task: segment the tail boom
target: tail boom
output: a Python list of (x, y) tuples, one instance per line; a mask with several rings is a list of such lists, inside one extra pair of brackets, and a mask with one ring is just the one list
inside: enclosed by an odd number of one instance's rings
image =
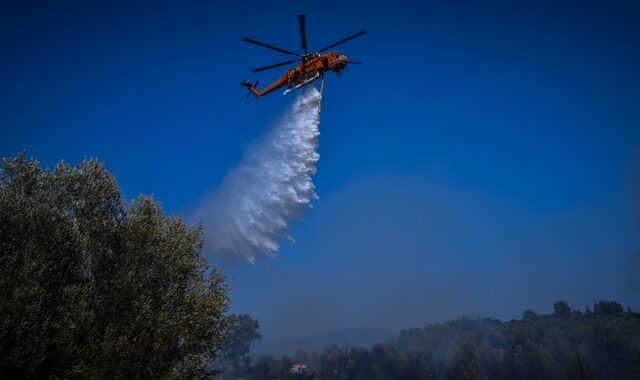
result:
[(249, 94), (253, 94), (257, 98), (258, 98), (274, 91), (277, 89), (288, 85), (289, 81), (289, 74), (287, 73), (277, 80), (265, 88), (261, 91), (256, 88), (259, 82), (257, 80), (255, 84), (252, 84), (248, 81), (241, 82), (241, 85), (247, 88), (250, 92)]

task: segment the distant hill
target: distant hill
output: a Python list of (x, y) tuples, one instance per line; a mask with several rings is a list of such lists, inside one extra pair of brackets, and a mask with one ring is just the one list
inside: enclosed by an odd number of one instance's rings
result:
[[(359, 329), (322, 333), (281, 348), (282, 352), (291, 356), (298, 345), (304, 347), (308, 355), (300, 361), (308, 365), (309, 373), (290, 375), (292, 359), (269, 356), (257, 358), (247, 372), (255, 379), (494, 379), (556, 379), (560, 380), (599, 379), (640, 379), (640, 314), (615, 301), (601, 299), (585, 310), (572, 310), (566, 302), (558, 301), (553, 304), (553, 314), (539, 314), (529, 309), (524, 311), (522, 318), (508, 321), (486, 318), (478, 319), (460, 318), (422, 327), (402, 330), (397, 336), (365, 349), (366, 344), (371, 345), (379, 331)], [(323, 351), (322, 346), (332, 343), (338, 344)]]
[(299, 339), (275, 340), (264, 340), (257, 343), (255, 347), (250, 351), (252, 355), (257, 356), (266, 354), (277, 355), (291, 355), (297, 348), (301, 348), (308, 352), (320, 352), (326, 346), (337, 344), (341, 348), (370, 348), (374, 345), (393, 338), (398, 334), (386, 330), (382, 330), (365, 328), (352, 328), (338, 331), (319, 332), (308, 337)]

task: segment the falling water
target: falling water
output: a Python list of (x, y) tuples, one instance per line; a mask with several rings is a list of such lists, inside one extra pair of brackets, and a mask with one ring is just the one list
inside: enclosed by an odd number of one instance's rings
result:
[(287, 233), (287, 222), (297, 218), (306, 206), (311, 206), (312, 199), (317, 199), (311, 177), (315, 174), (319, 156), (317, 152), (319, 132), (319, 111), (321, 95), (313, 86), (299, 94), (286, 114), (264, 135), (248, 148), (241, 163), (229, 173), (218, 190), (197, 208), (196, 217), (203, 222), (206, 242), (205, 249), (220, 255), (244, 258), (253, 263), (259, 254), (275, 255), (279, 248), (278, 240), (282, 238), (293, 240)]

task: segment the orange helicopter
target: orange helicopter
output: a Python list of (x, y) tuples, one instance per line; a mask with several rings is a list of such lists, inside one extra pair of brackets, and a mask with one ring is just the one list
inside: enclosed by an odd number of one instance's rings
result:
[(346, 56), (336, 51), (332, 51), (322, 54), (321, 53), (343, 43), (365, 34), (365, 30), (358, 32), (313, 53), (308, 53), (307, 49), (305, 23), (305, 18), (304, 14), (299, 14), (298, 17), (303, 53), (300, 54), (252, 39), (246, 37), (242, 38), (243, 41), (258, 45), (290, 55), (294, 55), (299, 57), (291, 60), (254, 69), (252, 72), (258, 72), (290, 64), (300, 60), (301, 62), (295, 68), (291, 68), (283, 75), (278, 79), (262, 90), (256, 88), (259, 82), (252, 84), (248, 81), (242, 82), (241, 85), (248, 88), (250, 92), (246, 96), (247, 98), (253, 93), (256, 98), (263, 96), (287, 85), (287, 89), (282, 95), (286, 94), (292, 90), (301, 88), (311, 83), (320, 78), (324, 78), (324, 73), (328, 71), (332, 71), (339, 75), (344, 68), (349, 64), (360, 64), (363, 62), (349, 60)]

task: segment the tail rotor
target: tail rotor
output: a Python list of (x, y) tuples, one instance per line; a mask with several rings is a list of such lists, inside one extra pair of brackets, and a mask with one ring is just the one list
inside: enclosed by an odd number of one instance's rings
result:
[(245, 97), (245, 100), (249, 100), (248, 99), (253, 93), (255, 96), (255, 92), (257, 85), (260, 83), (258, 82), (260, 81), (256, 80), (255, 84), (251, 84), (252, 83), (247, 80), (248, 81), (241, 82), (241, 85), (247, 88), (248, 88), (249, 91)]

